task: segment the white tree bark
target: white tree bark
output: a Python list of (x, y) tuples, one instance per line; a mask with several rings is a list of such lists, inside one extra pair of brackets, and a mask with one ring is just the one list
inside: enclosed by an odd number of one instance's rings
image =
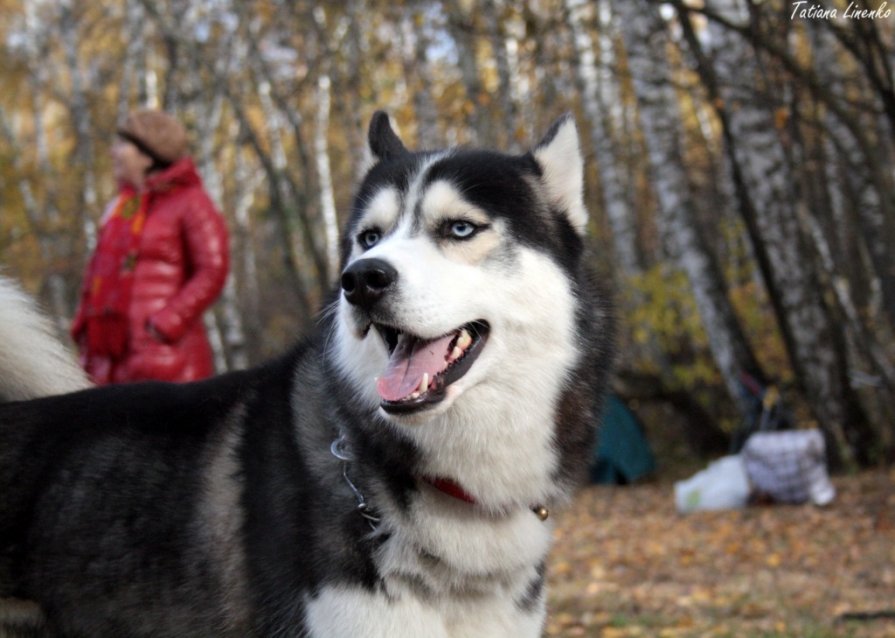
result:
[[(314, 144), (315, 164), (317, 169), (321, 215), (323, 220), (327, 272), (325, 278), (329, 284), (332, 284), (339, 265), (340, 256), (339, 245), (339, 227), (337, 218), (329, 152), (329, 129), (331, 102), (331, 90), (332, 82), (328, 63), (324, 62), (317, 80)], [(349, 22), (344, 19), (337, 23), (337, 33), (333, 36), (334, 46), (338, 46), (348, 32)], [(318, 5), (313, 12), (320, 31), (325, 33), (327, 18), (325, 8)]]
[(131, 94), (134, 86), (137, 90), (136, 104), (141, 104), (146, 98), (146, 39), (145, 35), (146, 21), (145, 12), (139, 2), (126, 2), (122, 35), (127, 43), (122, 71), (122, 75), (117, 112), (119, 121), (123, 120), (132, 107)]
[(652, 180), (658, 201), (660, 228), (676, 262), (687, 275), (714, 359), (732, 399), (737, 402), (745, 417), (750, 407), (743, 402), (740, 377), (743, 371), (755, 376), (758, 367), (727, 295), (726, 285), (715, 258), (700, 233), (694, 200), (686, 171), (682, 149), (681, 113), (672, 82), (672, 74), (667, 62), (668, 36), (657, 6), (650, 4), (639, 5), (621, 0), (613, 3), (626, 46), (628, 62), (648, 151)]
[[(619, 270), (624, 277), (642, 273), (638, 248), (635, 221), (622, 176), (619, 170), (620, 162), (611, 131), (610, 117), (604, 96), (617, 99), (608, 77), (601, 85), (593, 40), (586, 26), (590, 15), (587, 0), (565, 0), (576, 53), (576, 73), (582, 89), (582, 100), (585, 113), (590, 126), (591, 143), (595, 151), (600, 178), (603, 203), (612, 233), (612, 241)], [(605, 65), (610, 61), (600, 60)]]
[[(206, 313), (206, 323), (211, 337), (217, 371), (222, 372), (231, 369), (243, 369), (248, 367), (245, 335), (240, 314), (238, 310), (238, 295), (235, 278), (232, 273), (232, 258), (230, 271), (216, 306), (220, 309), (220, 318), (213, 312)], [(220, 127), (224, 100), (223, 94), (219, 89), (211, 96), (212, 102), (210, 109), (202, 109), (204, 117), (198, 117), (200, 136), (200, 170), (209, 195), (218, 207), (224, 206), (224, 192), (222, 175), (215, 162), (218, 149), (215, 148), (215, 132)], [(232, 256), (234, 242), (230, 232), (230, 251)]]
[(415, 77), (416, 81), (413, 93), (413, 102), (416, 119), (417, 143), (420, 148), (429, 149), (436, 148), (440, 142), (437, 126), (437, 110), (430, 90), (435, 84), (427, 50), (430, 43), (428, 30), (430, 29), (425, 10), (417, 8), (404, 14), (401, 19), (400, 28), (402, 43), (402, 57), (405, 73), (408, 77)]
[(517, 109), (517, 118), (514, 131), (518, 140), (534, 140), (535, 106), (534, 101), (530, 99), (531, 91), (530, 64), (523, 64), (523, 59), (529, 60), (523, 47), (528, 45), (525, 38), (525, 23), (517, 15), (504, 24), (505, 33), (504, 44), (510, 76), (511, 97)]
[(514, 134), (518, 126), (518, 107), (513, 98), (513, 86), (514, 82), (507, 49), (502, 16), (506, 8), (504, 0), (485, 0), (481, 5), (480, 9), (483, 14), (488, 39), (490, 43), (498, 80), (497, 95), (501, 113), (501, 134), (498, 138), (497, 142), (501, 148), (513, 151), (518, 150), (518, 142), (515, 138)]
[(448, 10), (448, 30), (456, 45), (460, 73), (466, 90), (467, 99), (471, 104), (468, 121), (475, 134), (476, 144), (482, 146), (495, 146), (496, 142), (493, 128), (489, 123), (483, 102), (484, 92), (476, 51), (476, 40), (472, 28), (474, 7), (468, 12), (463, 0), (450, 0)]
[[(879, 377), (879, 386), (885, 397), (885, 402), (895, 410), (895, 368), (884, 345), (879, 341), (855, 302), (847, 272), (847, 264), (840, 263), (854, 253), (848, 247), (853, 243), (860, 243), (862, 239), (871, 265), (862, 275), (871, 279), (871, 288), (879, 290), (883, 299), (895, 292), (890, 283), (881, 283), (878, 273), (885, 273), (890, 247), (886, 246), (882, 202), (872, 183), (860, 169), (862, 154), (850, 133), (831, 112), (823, 114), (823, 125), (828, 134), (823, 143), (826, 162), (824, 167), (825, 187), (829, 199), (832, 229), (826, 230), (806, 206), (799, 206), (799, 218), (809, 232), (838, 304), (847, 321), (854, 342), (864, 359)], [(814, 66), (819, 75), (825, 77), (831, 91), (841, 95), (844, 91), (843, 78), (839, 75), (835, 57), (836, 43), (828, 29), (812, 23), (809, 33), (813, 50)], [(857, 234), (842, 231), (855, 226), (851, 221), (855, 216), (866, 232)], [(884, 321), (884, 317), (872, 303), (868, 313), (872, 321)], [(859, 199), (849, 203), (844, 188)], [(845, 157), (840, 161), (840, 150)]]
[[(846, 461), (854, 458), (854, 452), (844, 432), (852, 399), (845, 372), (847, 366), (841, 351), (837, 351), (834, 329), (822, 296), (795, 212), (795, 183), (781, 145), (771, 107), (756, 102), (755, 83), (759, 70), (755, 52), (737, 35), (711, 21), (709, 35), (721, 92), (735, 144), (734, 152), (741, 169), (757, 215), (757, 225), (771, 266), (772, 286), (777, 292), (783, 316), (779, 317), (797, 377), (820, 424), (835, 440)], [(722, 16), (738, 24), (747, 19), (743, 6), (736, 0), (714, 0), (709, 4)]]
[[(861, 236), (872, 265), (872, 285), (879, 293), (879, 300), (871, 312), (895, 329), (895, 258), (890, 244), (895, 223), (890, 202), (888, 212), (880, 193), (887, 190), (874, 183), (873, 172), (866, 170), (867, 164), (882, 158), (866, 158), (854, 136), (833, 113), (827, 111), (822, 118), (828, 136), (825, 142), (825, 154), (830, 158), (841, 157), (844, 170), (839, 170), (830, 162), (827, 166), (829, 176), (827, 186), (835, 212), (844, 215), (843, 209), (849, 204), (853, 207), (860, 226)], [(810, 32), (816, 73), (824, 78), (831, 93), (847, 95), (848, 91), (836, 60), (837, 42), (824, 25), (813, 25)], [(845, 202), (844, 186), (858, 199), (854, 202)]]
[(318, 78), (317, 87), (317, 115), (315, 123), (315, 156), (320, 188), (321, 212), (323, 216), (325, 240), (329, 278), (333, 278), (339, 267), (339, 226), (336, 211), (335, 200), (329, 154), (328, 134), (331, 97), (331, 81), (328, 74), (323, 74)]
[[(264, 178), (263, 172), (252, 167), (245, 156), (247, 151), (238, 145), (235, 149), (234, 187), (235, 191), (233, 217), (235, 224), (231, 237), (235, 255), (238, 261), (234, 262), (234, 275), (239, 275), (239, 280), (242, 284), (240, 296), (240, 318), (244, 317), (245, 331), (244, 337), (249, 341), (253, 352), (258, 352), (260, 344), (255, 341), (262, 330), (258, 320), (261, 308), (259, 291), (260, 281), (258, 274), (257, 258), (253, 238), (253, 225), (250, 215), (258, 188), (262, 185)], [(234, 123), (230, 139), (238, 139), (238, 124)], [(242, 362), (234, 360), (234, 367), (238, 367)], [(232, 277), (235, 288), (237, 276)], [(248, 354), (244, 356), (247, 364)]]

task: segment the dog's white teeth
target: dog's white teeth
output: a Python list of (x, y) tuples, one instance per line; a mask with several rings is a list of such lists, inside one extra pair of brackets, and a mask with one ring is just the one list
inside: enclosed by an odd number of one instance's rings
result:
[(461, 330), (454, 347), (447, 357), (448, 363), (453, 363), (463, 355), (468, 347), (472, 344), (473, 339), (468, 330), (464, 328)]
[(421, 395), (419, 391), (416, 391), (411, 394), (410, 394), (408, 398), (409, 400), (413, 400), (418, 399)]
[(424, 372), (421, 381), (419, 385), (419, 394), (422, 394), (428, 391), (429, 383), (429, 374), (426, 372)]

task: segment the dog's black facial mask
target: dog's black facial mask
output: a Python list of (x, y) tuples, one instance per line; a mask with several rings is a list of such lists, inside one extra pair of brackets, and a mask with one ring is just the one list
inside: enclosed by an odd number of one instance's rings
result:
[[(520, 241), (556, 256), (563, 267), (571, 273), (577, 269), (587, 217), (583, 204), (583, 165), (577, 133), (571, 116), (567, 114), (557, 119), (538, 143), (527, 153), (520, 155), (473, 149), (457, 149), (427, 168), (426, 183), (442, 179), (454, 184), (464, 196), (489, 214), (507, 220), (510, 233)], [(357, 194), (343, 245), (343, 267), (351, 250), (352, 239), (357, 233), (357, 220), (376, 191), (385, 184), (393, 185), (399, 193), (404, 193), (422, 163), (435, 153), (409, 151), (393, 129), (385, 112), (377, 111), (371, 119), (368, 131), (369, 152), (374, 161)]]

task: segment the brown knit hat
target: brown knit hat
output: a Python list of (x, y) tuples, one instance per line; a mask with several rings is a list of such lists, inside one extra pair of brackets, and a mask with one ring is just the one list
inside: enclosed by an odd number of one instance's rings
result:
[(168, 165), (176, 161), (185, 155), (187, 150), (187, 137), (185, 128), (179, 121), (167, 113), (157, 110), (139, 110), (129, 114), (124, 123), (119, 126), (117, 130), (118, 135), (136, 145), (141, 151), (155, 160), (157, 164)]

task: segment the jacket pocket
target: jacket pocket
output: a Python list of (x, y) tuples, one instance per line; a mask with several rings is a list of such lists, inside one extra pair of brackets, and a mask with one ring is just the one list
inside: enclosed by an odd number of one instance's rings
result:
[(140, 348), (131, 354), (127, 361), (127, 377), (132, 381), (150, 380), (167, 381), (174, 381), (179, 379), (186, 362), (185, 354), (173, 344), (162, 343), (148, 339), (141, 344)]

